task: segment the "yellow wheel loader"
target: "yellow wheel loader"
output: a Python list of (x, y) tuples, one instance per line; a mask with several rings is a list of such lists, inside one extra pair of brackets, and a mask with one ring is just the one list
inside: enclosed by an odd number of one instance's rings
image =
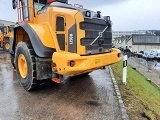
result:
[(4, 50), (8, 52), (10, 48), (9, 38), (12, 37), (13, 37), (13, 27), (15, 26), (10, 25), (12, 26), (7, 26), (1, 25), (0, 28), (0, 32), (1, 30), (0, 35), (0, 47), (4, 49)]
[(109, 16), (102, 16), (100, 11), (94, 12), (90, 10), (84, 9), (82, 5), (70, 5), (67, 0), (12, 0), (13, 9), (17, 9), (18, 13), (18, 23), (14, 30), (14, 35), (11, 46), (10, 53), (12, 57), (12, 64), (15, 64), (17, 76), (19, 80), (21, 85), (28, 91), (32, 90), (42, 85), (46, 82), (46, 79), (50, 79), (58, 83), (64, 82), (64, 76), (74, 76), (91, 72), (92, 71), (117, 62), (121, 59), (121, 54), (119, 50), (112, 48), (112, 24)]
[(4, 31), (3, 27), (4, 25), (0, 23), (0, 47), (4, 46), (3, 45), (3, 37), (4, 39), (3, 31)]

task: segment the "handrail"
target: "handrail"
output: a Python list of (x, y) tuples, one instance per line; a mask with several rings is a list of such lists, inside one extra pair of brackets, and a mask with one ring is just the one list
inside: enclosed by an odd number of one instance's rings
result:
[[(26, 6), (22, 6), (17, 8), (18, 16), (18, 21), (19, 23), (24, 21), (25, 22), (29, 22), (33, 23), (34, 21), (34, 17), (30, 17), (32, 16), (28, 14), (31, 14), (29, 13), (29, 9), (33, 10), (33, 14), (34, 14), (34, 10), (37, 10), (38, 12), (38, 9), (32, 7)], [(26, 13), (24, 13), (26, 8), (28, 8), (28, 12), (27, 10), (28, 16), (28, 20), (26, 19), (24, 15)]]
[(74, 4), (75, 7), (83, 8), (83, 5), (78, 4)]

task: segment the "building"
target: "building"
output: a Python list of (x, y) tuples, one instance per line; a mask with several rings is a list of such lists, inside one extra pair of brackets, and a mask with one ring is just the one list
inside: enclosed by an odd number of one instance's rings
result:
[(113, 44), (116, 46), (114, 47), (120, 48), (118, 47), (125, 48), (127, 47), (125, 46), (129, 46), (128, 43), (131, 39), (133, 37), (131, 35), (127, 35), (125, 36), (117, 37), (115, 38)]
[(2, 27), (1, 26), (6, 26), (15, 25), (15, 22), (3, 20), (0, 20), (0, 33), (2, 32)]
[(152, 35), (132, 35), (132, 39), (130, 40), (129, 45), (132, 46), (131, 51), (136, 52), (144, 51), (148, 51), (152, 49), (160, 49), (160, 36)]
[(15, 25), (15, 22), (3, 20), (0, 20), (0, 24), (2, 25), (3, 24), (5, 26)]
[(144, 30), (140, 30), (136, 31), (113, 31), (112, 33), (112, 37), (113, 39), (118, 37), (125, 36), (129, 36), (133, 34), (146, 34), (146, 31)]
[(126, 49), (124, 48), (128, 48), (132, 51), (130, 52), (135, 52), (139, 53), (141, 51), (148, 51), (152, 49), (160, 49), (160, 36), (153, 35), (141, 34), (134, 34), (130, 36), (125, 36), (119, 37), (116, 39), (117, 43), (116, 47), (120, 47)]

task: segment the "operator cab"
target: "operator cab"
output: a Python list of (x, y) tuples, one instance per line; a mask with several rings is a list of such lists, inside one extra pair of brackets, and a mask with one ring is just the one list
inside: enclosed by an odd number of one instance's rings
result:
[(67, 5), (68, 1), (69, 0), (34, 0), (34, 8), (38, 10), (41, 10), (42, 9), (49, 4), (50, 4), (54, 2), (57, 2), (66, 3)]
[(66, 3), (67, 5), (68, 1), (69, 0), (33, 0), (33, 5), (32, 2), (29, 0), (12, 0), (12, 5), (13, 9), (16, 9), (17, 7), (18, 13), (18, 21), (21, 22), (23, 21), (28, 22), (33, 22), (34, 20), (34, 18), (38, 11), (43, 9), (46, 6), (51, 3), (56, 2)]

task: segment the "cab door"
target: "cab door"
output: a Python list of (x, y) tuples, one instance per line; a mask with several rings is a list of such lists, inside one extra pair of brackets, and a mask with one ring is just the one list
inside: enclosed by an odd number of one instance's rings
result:
[(66, 33), (65, 18), (62, 16), (58, 16), (57, 14), (55, 22), (57, 23), (55, 23), (56, 27), (55, 30), (56, 28), (56, 34), (57, 40), (60, 50), (65, 51), (67, 51), (66, 37)]

